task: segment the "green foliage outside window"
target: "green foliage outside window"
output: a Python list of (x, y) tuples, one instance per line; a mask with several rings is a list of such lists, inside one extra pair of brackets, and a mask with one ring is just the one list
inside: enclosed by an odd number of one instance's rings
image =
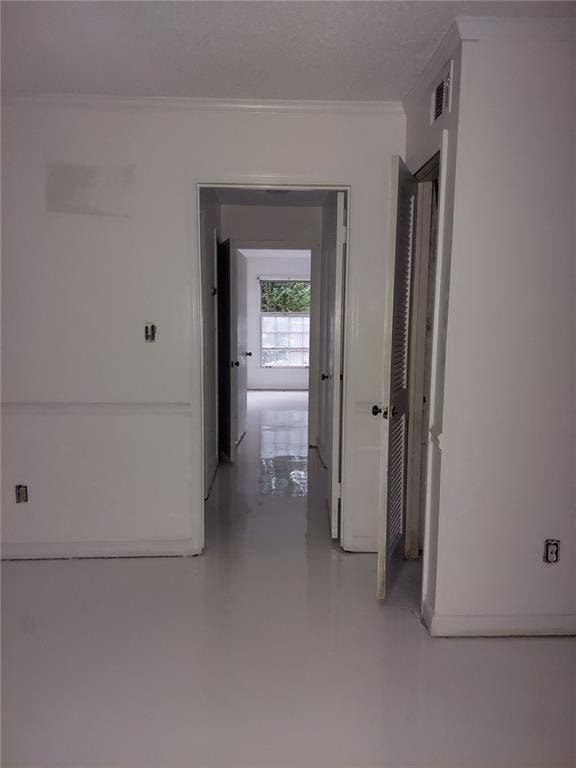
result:
[(261, 290), (261, 312), (287, 313), (305, 313), (310, 311), (310, 281), (272, 281), (263, 280), (260, 282)]

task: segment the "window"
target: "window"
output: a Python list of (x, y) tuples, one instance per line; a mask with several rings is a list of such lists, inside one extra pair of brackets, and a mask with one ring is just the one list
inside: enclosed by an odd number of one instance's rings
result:
[(274, 367), (305, 368), (309, 366), (310, 308), (310, 282), (301, 280), (260, 280), (261, 298), (261, 367)]

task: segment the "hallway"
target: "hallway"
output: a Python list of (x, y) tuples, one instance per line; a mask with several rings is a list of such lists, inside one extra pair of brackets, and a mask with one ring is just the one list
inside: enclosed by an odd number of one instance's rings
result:
[(410, 563), (387, 604), (375, 600), (375, 555), (347, 554), (329, 540), (328, 516), (319, 500), (318, 479), (323, 471), (313, 450), (308, 465), (306, 393), (249, 393), (249, 428), (235, 465), (221, 466), (206, 509), (206, 550), (203, 557), (12, 562), (3, 563), (4, 766), (172, 768), (188, 766), (335, 768), (518, 766), (573, 766), (575, 645), (573, 639), (431, 639), (415, 614), (419, 565)]

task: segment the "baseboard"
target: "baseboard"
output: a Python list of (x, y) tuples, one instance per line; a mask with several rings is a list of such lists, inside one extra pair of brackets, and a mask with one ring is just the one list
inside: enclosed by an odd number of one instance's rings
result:
[(431, 635), (436, 637), (463, 636), (565, 636), (576, 635), (576, 614), (499, 615), (445, 614), (434, 613), (430, 611), (430, 607), (425, 604), (423, 608), (423, 617)]
[(430, 629), (434, 615), (434, 611), (432, 606), (426, 599), (422, 603), (422, 619), (425, 625), (430, 632)]
[(113, 542), (58, 542), (36, 543), (2, 543), (1, 556), (3, 560), (26, 559), (98, 558), (117, 557), (150, 557), (173, 556), (191, 556), (201, 554), (202, 548), (190, 539), (180, 540), (160, 540)]
[(213, 489), (216, 478), (220, 465), (219, 461), (217, 461), (216, 465), (212, 474), (212, 477), (210, 483), (209, 482), (208, 492), (204, 499), (205, 503), (210, 497), (211, 493)]
[(343, 535), (341, 545), (342, 549), (348, 552), (371, 553), (376, 553), (378, 548), (376, 536), (368, 535)]

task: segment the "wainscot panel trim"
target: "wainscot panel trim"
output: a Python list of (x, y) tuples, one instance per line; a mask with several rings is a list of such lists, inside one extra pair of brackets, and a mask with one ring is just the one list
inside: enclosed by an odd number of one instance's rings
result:
[(159, 414), (164, 415), (171, 414), (192, 415), (192, 407), (190, 403), (161, 403), (157, 402), (149, 403), (86, 402), (5, 402), (0, 404), (1, 411), (6, 414), (28, 414), (32, 413), (61, 415), (88, 414)]
[(96, 542), (92, 541), (80, 542), (3, 543), (1, 552), (3, 560), (40, 559), (106, 558), (131, 557), (193, 556), (201, 554), (203, 548), (191, 539), (180, 540), (151, 540), (116, 542)]

